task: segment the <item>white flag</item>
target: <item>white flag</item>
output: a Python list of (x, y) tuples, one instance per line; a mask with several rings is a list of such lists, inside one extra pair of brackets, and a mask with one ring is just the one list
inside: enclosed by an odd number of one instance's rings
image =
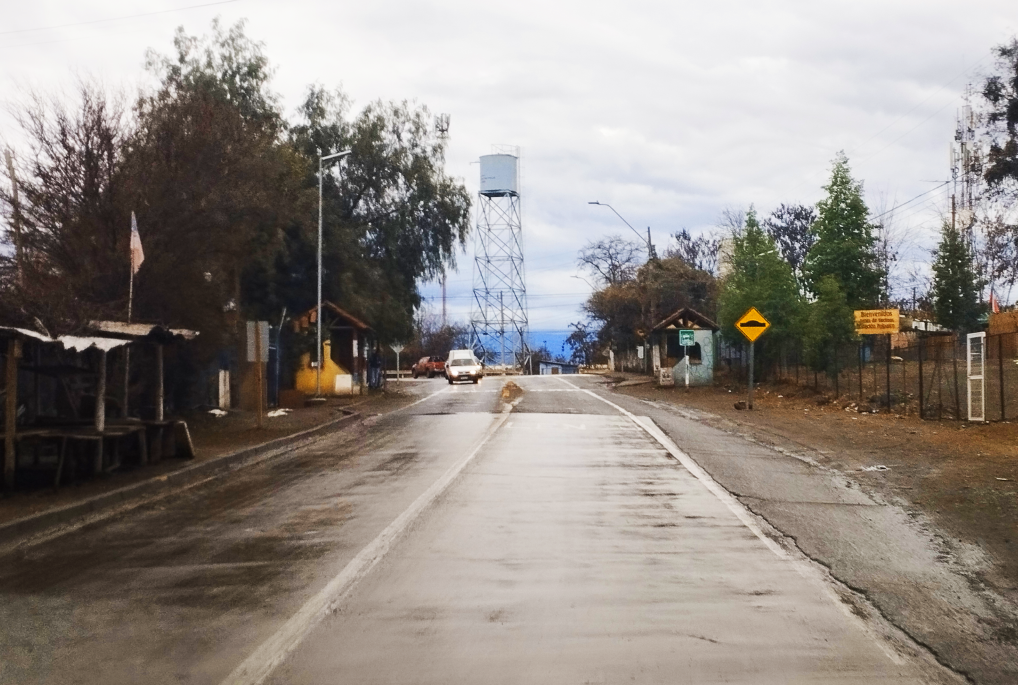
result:
[(131, 237), (130, 242), (131, 264), (131, 270), (132, 276), (137, 273), (144, 260), (144, 254), (136, 219), (135, 214), (132, 210), (131, 223)]

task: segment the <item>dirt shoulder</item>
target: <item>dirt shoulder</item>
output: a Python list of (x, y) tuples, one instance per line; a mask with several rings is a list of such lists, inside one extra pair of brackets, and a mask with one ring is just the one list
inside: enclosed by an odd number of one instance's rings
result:
[(351, 410), (363, 414), (381, 414), (397, 409), (414, 401), (415, 396), (400, 387), (366, 396), (330, 399), (325, 405), (292, 410), (287, 415), (264, 419), (264, 427), (259, 430), (254, 413), (234, 410), (219, 419), (207, 412), (193, 413), (182, 417), (187, 422), (196, 453), (195, 460), (168, 459), (143, 467), (129, 468), (99, 477), (62, 485), (58, 490), (47, 488), (14, 493), (0, 498), (0, 524), (72, 504), (156, 477), (162, 476), (201, 462), (209, 461), (235, 452), (299, 433), (339, 419)]
[(973, 424), (954, 421), (925, 421), (880, 409), (875, 415), (850, 396), (837, 400), (794, 385), (767, 385), (757, 388), (754, 411), (736, 410), (733, 404), (745, 398), (744, 388), (735, 386), (703, 388), (658, 388), (649, 383), (633, 384), (637, 377), (617, 378), (614, 389), (631, 397), (700, 410), (702, 420), (711, 425), (748, 434), (762, 443), (785, 449), (808, 450), (819, 464), (835, 469), (887, 500), (920, 510), (948, 536), (978, 545), (993, 562), (983, 581), (1003, 591), (1018, 591), (1018, 423)]

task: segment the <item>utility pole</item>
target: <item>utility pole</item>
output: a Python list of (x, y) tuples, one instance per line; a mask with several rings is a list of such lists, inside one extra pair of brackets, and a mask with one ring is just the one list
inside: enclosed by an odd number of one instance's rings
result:
[(18, 285), (23, 285), (23, 248), (21, 232), (20, 212), (18, 190), (13, 157), (9, 148), (5, 150), (5, 157), (12, 186), (12, 226), (14, 235), (15, 255), (15, 265), (16, 281)]
[(447, 275), (443, 270), (442, 277), (442, 316), (441, 320), (443, 329), (447, 326), (447, 291), (446, 287), (447, 283)]

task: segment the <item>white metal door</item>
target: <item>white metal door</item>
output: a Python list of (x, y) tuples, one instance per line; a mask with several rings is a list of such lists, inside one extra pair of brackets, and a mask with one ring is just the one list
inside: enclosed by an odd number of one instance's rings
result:
[(985, 332), (967, 334), (967, 377), (968, 399), (968, 421), (985, 421), (985, 381), (984, 377), (985, 357)]

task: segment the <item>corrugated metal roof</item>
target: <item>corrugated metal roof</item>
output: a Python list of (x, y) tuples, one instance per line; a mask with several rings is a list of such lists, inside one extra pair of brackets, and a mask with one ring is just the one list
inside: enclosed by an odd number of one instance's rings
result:
[(118, 321), (91, 321), (88, 326), (95, 331), (112, 335), (131, 338), (148, 338), (161, 339), (179, 337), (188, 340), (194, 340), (200, 332), (186, 329), (172, 329), (157, 324), (133, 323)]
[(127, 340), (98, 336), (76, 336), (68, 335), (52, 338), (30, 330), (13, 327), (0, 326), (0, 333), (14, 334), (16, 337), (29, 338), (45, 343), (58, 344), (69, 350), (82, 351), (93, 348), (107, 351), (131, 343)]

